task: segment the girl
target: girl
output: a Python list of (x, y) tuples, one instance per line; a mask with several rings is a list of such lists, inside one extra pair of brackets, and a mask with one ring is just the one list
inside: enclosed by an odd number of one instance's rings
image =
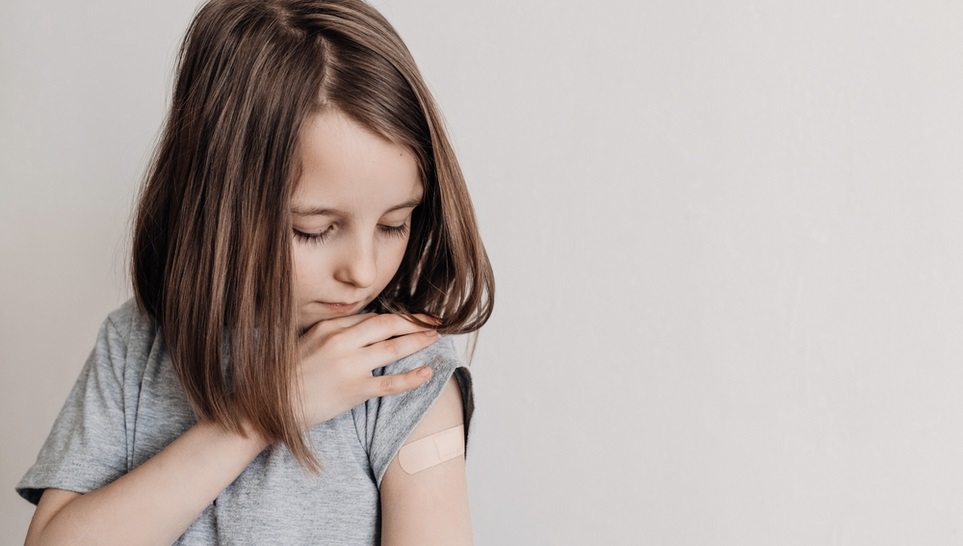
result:
[(182, 46), (171, 111), (138, 207), (132, 256), (134, 299), (109, 315), (100, 330), (96, 345), (37, 459), (17, 488), (22, 497), (38, 505), (27, 536), (27, 544), (462, 544), (471, 542), (463, 456), (407, 466), (402, 456), (415, 441), (444, 432), (463, 448), (473, 407), (469, 374), (457, 359), (450, 340), (436, 333), (474, 333), (492, 313), (493, 279), (464, 182), (435, 105), (404, 44), (383, 17), (360, 0), (213, 0), (198, 11)]

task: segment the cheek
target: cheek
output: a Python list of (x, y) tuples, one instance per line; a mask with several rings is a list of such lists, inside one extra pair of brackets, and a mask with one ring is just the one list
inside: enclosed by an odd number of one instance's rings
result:
[(385, 285), (393, 278), (399, 267), (404, 256), (407, 244), (407, 240), (404, 244), (393, 245), (379, 256), (379, 276), (382, 277), (382, 283)]
[(293, 281), (293, 288), (296, 301), (304, 300), (308, 295), (312, 293), (312, 289), (317, 283), (320, 272), (319, 268), (320, 264), (315, 254), (308, 251), (301, 245), (295, 243), (292, 247)]

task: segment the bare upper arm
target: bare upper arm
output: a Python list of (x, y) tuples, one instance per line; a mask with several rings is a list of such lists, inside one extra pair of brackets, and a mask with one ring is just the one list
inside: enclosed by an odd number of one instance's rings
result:
[[(382, 524), (382, 544), (459, 545), (472, 543), (464, 456), (460, 455), (414, 474), (408, 474), (399, 465), (397, 455), (390, 463), (381, 484)], [(463, 401), (457, 381), (454, 377), (447, 384), (439, 398), (406, 440), (407, 444), (464, 423)]]
[(82, 494), (65, 490), (49, 488), (45, 490), (42, 494), (29, 526), (25, 541), (25, 545), (37, 543), (43, 530), (55, 515), (66, 505)]

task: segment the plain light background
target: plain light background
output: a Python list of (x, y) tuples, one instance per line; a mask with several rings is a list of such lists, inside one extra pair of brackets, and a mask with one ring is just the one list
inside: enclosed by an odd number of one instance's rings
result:
[[(483, 2), (382, 0), (377, 3), (409, 44), (446, 116), (470, 185), (498, 283), (496, 312), (482, 334), (473, 365), (479, 406), (468, 459), (476, 542), (485, 545), (848, 545), (963, 544), (963, 127), (963, 3), (931, 0), (778, 2), (501, 0)], [(20, 544), (33, 509), (12, 488), (32, 463), (107, 314), (128, 297), (126, 266), (130, 210), (167, 105), (173, 56), (196, 1), (6, 0), (0, 22), (0, 458), (0, 544)]]

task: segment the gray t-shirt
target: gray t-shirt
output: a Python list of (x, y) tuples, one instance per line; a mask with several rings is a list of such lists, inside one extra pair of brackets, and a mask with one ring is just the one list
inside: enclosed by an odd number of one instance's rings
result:
[[(176, 544), (329, 544), (334, 545), (377, 544), (380, 533), (379, 487), (385, 470), (407, 437), (438, 397), (453, 374), (458, 380), (465, 403), (466, 431), (473, 407), (470, 376), (457, 356), (450, 338), (442, 337), (430, 347), (375, 372), (396, 373), (427, 364), (435, 371), (429, 383), (402, 394), (371, 400), (310, 430), (311, 444), (324, 469), (318, 477), (306, 474), (284, 445), (273, 446), (260, 454), (216, 499), (183, 534)], [(35, 504), (46, 487), (84, 493), (104, 486), (152, 457), (197, 422), (173, 370), (162, 334), (152, 321), (140, 313), (133, 301), (129, 301), (105, 319), (94, 348), (38, 456), (38, 460), (16, 487), (19, 494)]]

